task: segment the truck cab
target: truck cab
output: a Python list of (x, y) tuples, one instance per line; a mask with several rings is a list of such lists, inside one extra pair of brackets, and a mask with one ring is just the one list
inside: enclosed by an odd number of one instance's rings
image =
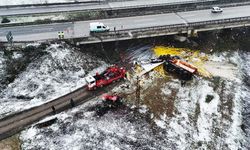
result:
[(111, 29), (109, 27), (100, 22), (93, 22), (91, 23), (90, 24), (90, 31), (91, 33), (98, 32), (107, 32)]
[(92, 88), (96, 87), (96, 79), (92, 76), (88, 76), (84, 79), (86, 79), (88, 85), (88, 89), (92, 89)]

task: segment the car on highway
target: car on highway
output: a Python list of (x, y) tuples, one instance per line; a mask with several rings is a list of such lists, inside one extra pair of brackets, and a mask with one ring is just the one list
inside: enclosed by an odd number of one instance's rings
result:
[(219, 7), (212, 7), (212, 8), (211, 12), (214, 13), (219, 13), (223, 12), (223, 9)]
[(110, 30), (110, 28), (106, 25), (102, 24), (104, 23), (98, 22), (93, 22), (91, 23), (90, 24), (90, 32), (93, 32), (91, 33), (96, 32), (106, 32)]

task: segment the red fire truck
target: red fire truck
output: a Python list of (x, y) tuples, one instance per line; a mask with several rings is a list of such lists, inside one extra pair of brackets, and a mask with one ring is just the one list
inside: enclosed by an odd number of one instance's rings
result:
[(116, 66), (118, 65), (114, 65), (109, 67), (104, 71), (104, 72), (100, 74), (98, 73), (97, 72), (95, 76), (88, 76), (85, 78), (88, 84), (88, 88), (89, 90), (93, 90), (99, 87), (102, 87), (107, 85), (118, 80), (125, 78), (126, 72), (125, 68), (121, 67)]

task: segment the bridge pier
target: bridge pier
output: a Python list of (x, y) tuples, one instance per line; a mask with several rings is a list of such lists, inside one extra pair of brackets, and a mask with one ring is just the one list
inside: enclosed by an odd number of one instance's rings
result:
[(197, 37), (198, 35), (198, 31), (194, 29), (188, 29), (187, 33), (187, 37)]

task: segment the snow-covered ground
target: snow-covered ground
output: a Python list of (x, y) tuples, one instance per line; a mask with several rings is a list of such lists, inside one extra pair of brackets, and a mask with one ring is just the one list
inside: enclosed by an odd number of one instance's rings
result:
[[(215, 62), (215, 57), (221, 57), (224, 63), (233, 63), (239, 70), (234, 70), (238, 81), (229, 80), (226, 78), (220, 78), (212, 80), (197, 78), (184, 86), (181, 86), (180, 80), (172, 78), (161, 87), (161, 93), (159, 93), (162, 97), (169, 96), (175, 91), (176, 93), (174, 104), (174, 112), (172, 117), (168, 116), (163, 112), (159, 118), (154, 118), (153, 114), (147, 114), (148, 109), (144, 104), (141, 112), (143, 117), (138, 119), (128, 106), (122, 107), (114, 111), (110, 111), (99, 118), (95, 114), (95, 109), (98, 105), (99, 101), (97, 98), (83, 105), (68, 111), (56, 115), (58, 121), (54, 124), (45, 128), (38, 128), (34, 126), (22, 132), (21, 137), (23, 141), (22, 149), (60, 149), (64, 150), (71, 149), (93, 149), (114, 150), (125, 149), (129, 150), (138, 149), (155, 149), (159, 150), (174, 149), (247, 149), (248, 143), (244, 133), (241, 128), (242, 118), (241, 114), (243, 103), (249, 99), (249, 89), (243, 83), (244, 75), (241, 68), (249, 68), (249, 54), (240, 55), (236, 51), (233, 55), (227, 54), (217, 54), (212, 57)], [(137, 50), (133, 49), (130, 50), (132, 54), (129, 60), (133, 60), (137, 59), (135, 54), (137, 54), (138, 59), (151, 57), (152, 53), (149, 51), (149, 47), (145, 46)], [(151, 122), (146, 119), (148, 115), (154, 119), (155, 127)], [(211, 101), (207, 101), (208, 94), (212, 97)], [(243, 63), (239, 60), (248, 61), (248, 63)], [(154, 97), (151, 97), (152, 101), (154, 101)], [(147, 85), (153, 86), (153, 83)], [(145, 82), (151, 82), (150, 80)]]
[(16, 16), (8, 17), (8, 18), (11, 22), (12, 23), (21, 23), (32, 22), (44, 20), (65, 20), (68, 18), (65, 15), (61, 14), (57, 15), (52, 15), (36, 16), (23, 16), (19, 17), (21, 16), (17, 17)]
[[(17, 5), (32, 4), (40, 4), (55, 3), (75, 2), (76, 0), (10, 0), (12, 1), (8, 0), (0, 0), (0, 6), (3, 5), (1, 6), (8, 5)], [(89, 0), (77, 0), (77, 1), (81, 2), (82, 1), (91, 1)]]
[[(91, 73), (92, 70), (96, 68), (103, 69), (106, 64), (102, 61), (96, 59), (78, 50), (67, 48), (62, 47), (56, 44), (54, 44), (43, 51), (47, 53), (29, 64), (25, 71), (18, 75), (16, 79), (10, 84), (0, 92), (0, 97), (1, 101), (0, 106), (0, 115), (1, 117), (12, 112), (19, 111), (35, 106), (63, 95), (80, 87), (86, 83), (84, 78), (86, 74)], [(0, 64), (4, 62), (3, 57), (0, 57)], [(18, 58), (23, 57), (19, 55), (13, 55)], [(14, 103), (15, 107), (12, 107)], [(3, 64), (1, 67), (5, 65)]]
[[(40, 4), (57, 3), (61, 3), (78, 2), (95, 1), (106, 1), (104, 0), (11, 0), (13, 1), (5, 0), (0, 0), (0, 6), (9, 5), (16, 5), (33, 4)], [(145, 5), (145, 1), (147, 1), (147, 4), (154, 4), (169, 3), (184, 2), (189, 1), (193, 1), (191, 0), (153, 0), (155, 1), (149, 0), (132, 0), (134, 1), (128, 0), (111, 0), (112, 3), (109, 4), (112, 6), (122, 6)], [(109, 0), (105, 0), (107, 1)]]
[[(99, 98), (94, 99), (85, 104), (59, 114), (55, 115), (58, 119), (55, 123), (47, 127), (39, 128), (35, 125), (21, 133), (22, 149), (28, 150), (35, 149), (65, 150), (72, 149), (76, 150), (89, 149), (115, 150), (124, 149), (128, 150), (141, 149), (159, 150), (172, 149), (249, 149), (249, 140), (246, 136), (250, 136), (249, 110), (250, 88), (249, 74), (250, 64), (250, 53), (238, 51), (233, 53), (228, 52), (215, 54), (210, 58), (211, 61), (220, 62), (224, 64), (229, 64), (233, 67), (232, 78), (228, 79), (228, 76), (209, 79), (198, 77), (182, 86), (178, 79), (171, 77), (160, 84), (154, 83), (155, 78), (147, 79), (143, 84), (152, 87), (159, 87), (159, 92), (150, 97), (146, 96), (152, 103), (156, 102), (156, 97), (161, 97), (166, 104), (170, 101), (169, 97), (174, 97), (173, 111), (171, 117), (163, 111), (158, 117), (148, 110), (151, 108), (144, 104), (140, 110), (141, 116), (136, 118), (129, 105), (110, 111), (99, 117), (96, 116), (96, 109), (100, 104)], [(40, 104), (69, 92), (85, 84), (83, 77), (89, 73), (94, 73), (93, 68), (103, 69), (106, 65), (104, 62), (90, 56), (79, 50), (54, 44), (44, 50), (45, 54), (31, 62), (25, 70), (17, 76), (15, 80), (0, 92), (1, 104), (0, 102), (1, 116), (5, 115), (11, 112), (20, 110)], [(150, 45), (143, 45), (126, 50), (127, 52), (122, 51), (121, 55), (122, 61), (131, 63), (135, 60), (141, 60), (153, 57)], [(4, 69), (6, 60), (0, 50), (0, 59), (1, 69), (0, 76), (5, 74)], [(23, 57), (22, 54), (15, 52), (12, 59), (19, 59)], [(150, 77), (156, 74), (152, 71)]]

